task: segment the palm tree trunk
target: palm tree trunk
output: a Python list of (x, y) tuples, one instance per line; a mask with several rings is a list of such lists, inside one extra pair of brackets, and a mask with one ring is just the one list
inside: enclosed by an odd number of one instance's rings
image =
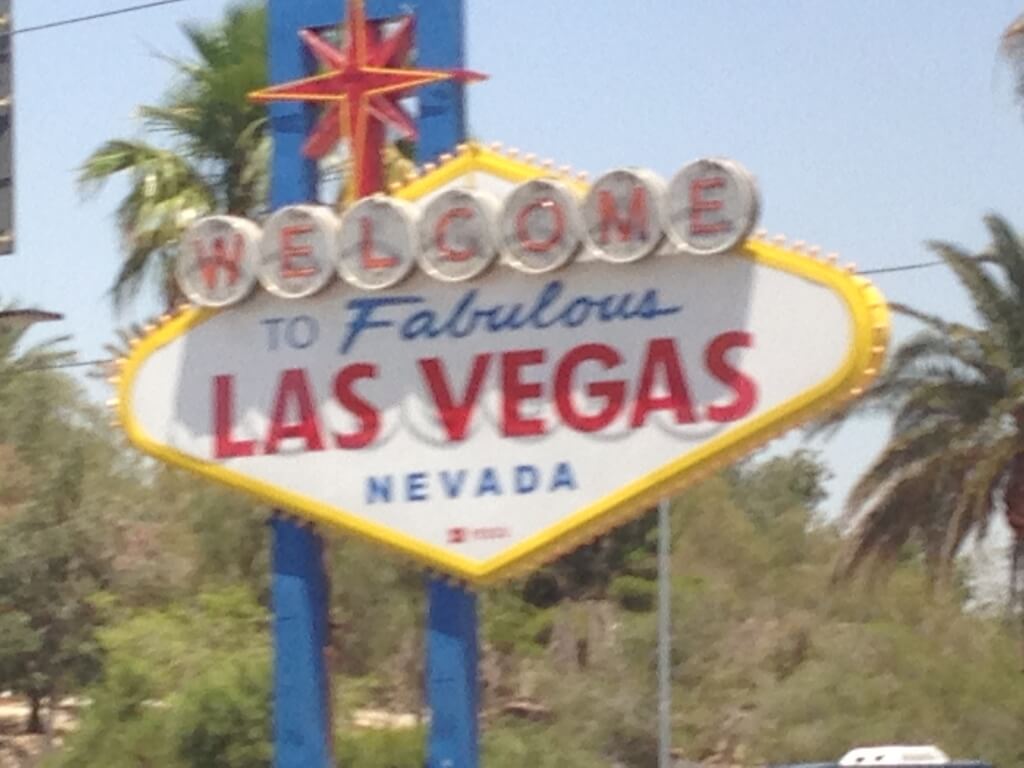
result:
[[(1019, 626), (1022, 658), (1024, 658), (1024, 452), (1016, 456), (1010, 470), (1006, 491), (1006, 521), (1013, 534), (1013, 542), (1010, 561), (1008, 617), (1012, 625), (1016, 619), (1020, 622)], [(1019, 426), (1024, 426), (1024, 416), (1020, 413), (1015, 415)]]
[[(1006, 521), (1013, 534), (1013, 544), (1009, 578), (1011, 615), (1023, 607), (1020, 602), (1024, 595), (1022, 591), (1024, 587), (1024, 453), (1020, 453), (1014, 459), (1011, 465), (1006, 490), (1006, 508), (1005, 513)], [(1024, 430), (1024, 414), (1017, 414), (1018, 423)]]
[(41, 715), (42, 695), (35, 692), (29, 693), (30, 705), (30, 710), (29, 719), (27, 725), (27, 733), (34, 734), (42, 734), (44, 730)]
[(1024, 536), (1015, 530), (1011, 557), (1009, 593), (1008, 618), (1011, 626), (1018, 623), (1021, 656), (1024, 660)]
[(1019, 613), (1023, 623), (1024, 621), (1024, 536), (1015, 533), (1011, 557), (1009, 593), (1009, 609), (1011, 618)]

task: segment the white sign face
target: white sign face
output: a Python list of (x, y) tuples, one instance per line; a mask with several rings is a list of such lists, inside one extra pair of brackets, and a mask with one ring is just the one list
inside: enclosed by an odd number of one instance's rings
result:
[[(886, 345), (885, 302), (864, 279), (802, 254), (760, 241), (749, 241), (730, 253), (700, 256), (665, 241), (654, 254), (634, 262), (640, 230), (619, 230), (615, 253), (631, 263), (616, 263), (601, 254), (585, 255), (564, 270), (541, 274), (496, 267), (464, 281), (456, 264), (444, 280), (415, 269), (401, 284), (361, 292), (340, 281), (301, 302), (263, 292), (227, 311), (189, 310), (141, 341), (123, 364), (119, 412), (132, 441), (153, 454), (321, 523), (330, 523), (394, 547), (450, 574), (478, 583), (521, 572), (595, 537), (701, 474), (738, 456), (863, 386), (871, 379)], [(476, 249), (487, 260), (488, 231), (471, 226), (480, 214), (464, 198), (434, 209), (435, 259), (448, 248)], [(519, 241), (565, 240), (574, 224), (560, 228), (543, 199), (551, 187), (536, 185)], [(420, 200), (428, 203), (458, 186), (450, 174)], [(497, 194), (512, 187), (505, 175), (501, 183), (483, 184), (473, 175), (474, 188)], [(341, 253), (359, 265), (358, 227)], [(380, 260), (406, 252), (399, 247), (369, 255)], [(441, 224), (438, 212), (466, 209)], [(608, 216), (628, 210), (621, 198)], [(633, 178), (611, 181), (612, 192)]]

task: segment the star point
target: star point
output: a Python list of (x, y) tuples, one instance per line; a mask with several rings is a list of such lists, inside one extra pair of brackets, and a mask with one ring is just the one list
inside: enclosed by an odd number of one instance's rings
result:
[(421, 69), (402, 66), (413, 45), (413, 17), (403, 17), (389, 36), (381, 40), (379, 24), (368, 20), (362, 0), (348, 0), (345, 49), (336, 48), (313, 30), (302, 30), (300, 38), (325, 70), (320, 74), (267, 87), (249, 95), (256, 102), (294, 101), (323, 104), (323, 111), (304, 147), (304, 154), (315, 159), (325, 156), (343, 139), (348, 139), (353, 163), (354, 184), (348, 187), (361, 197), (382, 190), (380, 160), (387, 127), (392, 127), (408, 139), (417, 138), (416, 124), (399, 102), (424, 85), (450, 81), (463, 83), (481, 81), (487, 76), (465, 69)]

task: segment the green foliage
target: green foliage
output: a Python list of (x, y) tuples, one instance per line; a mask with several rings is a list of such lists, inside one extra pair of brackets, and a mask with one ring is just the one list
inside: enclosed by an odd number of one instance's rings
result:
[(576, 739), (558, 740), (553, 729), (541, 725), (505, 720), (484, 731), (481, 741), (481, 764), (493, 768), (520, 768), (525, 765), (534, 768), (592, 768), (596, 765), (594, 753)]
[(361, 732), (343, 731), (338, 734), (336, 740), (337, 765), (341, 768), (422, 768), (425, 764), (425, 744), (426, 734), (423, 728), (384, 731), (372, 730)]
[(623, 575), (613, 580), (611, 584), (610, 593), (611, 598), (620, 606), (629, 611), (639, 612), (650, 611), (654, 606), (657, 594), (657, 585), (650, 580), (628, 575)]
[(99, 634), (105, 657), (104, 675), (88, 693), (93, 704), (84, 710), (83, 721), (53, 765), (79, 768), (160, 765), (168, 768), (249, 767), (269, 766), (269, 652), (266, 635), (267, 615), (245, 590), (234, 588), (202, 593), (186, 602), (128, 615)]
[(498, 654), (534, 654), (544, 647), (550, 639), (552, 628), (552, 611), (534, 606), (523, 600), (515, 590), (506, 589), (487, 592), (482, 595), (482, 635), (485, 642)]
[(86, 159), (79, 173), (79, 185), (87, 192), (122, 174), (129, 178), (130, 186), (116, 213), (122, 235), (125, 260), (111, 290), (116, 304), (133, 298), (147, 279), (159, 288), (170, 307), (179, 299), (171, 268), (176, 245), (184, 226), (195, 217), (218, 211), (239, 215), (256, 214), (266, 202), (269, 149), (264, 108), (248, 100), (248, 93), (266, 83), (265, 12), (261, 4), (232, 7), (222, 21), (209, 29), (186, 24), (183, 28), (192, 50), (191, 60), (170, 60), (177, 76), (160, 105), (139, 107), (144, 127), (150, 140), (114, 139), (105, 142)]
[(104, 508), (99, 486), (110, 481), (106, 471), (116, 471), (111, 440), (96, 428), (97, 417), (68, 379), (44, 368), (53, 361), (52, 348), (36, 348), (16, 357), (13, 343), (0, 350), (0, 469), (0, 687), (28, 696), (33, 706), (29, 730), (41, 731), (40, 704), (44, 698), (77, 688), (92, 678), (99, 666), (99, 653), (93, 636), (97, 621), (90, 597), (107, 583), (110, 575), (108, 552), (101, 537), (99, 522)]
[[(652, 575), (654, 553), (656, 549), (656, 531), (657, 515), (652, 511), (637, 519), (625, 524), (590, 544), (576, 549), (542, 571), (532, 580), (547, 579), (552, 588), (542, 599), (546, 603), (566, 599), (602, 599), (606, 597), (613, 576), (624, 571)], [(523, 595), (528, 597), (531, 593), (529, 581)]]
[(383, 690), (390, 692), (383, 697), (389, 705), (412, 707), (418, 703), (422, 676), (422, 628), (426, 610), (424, 598), (425, 578), (419, 570), (377, 548), (353, 539), (338, 537), (330, 541), (328, 553), (333, 582), (336, 586), (331, 595), (332, 620), (336, 629), (331, 638), (338, 671), (356, 677), (375, 675)]
[(183, 690), (176, 714), (175, 750), (183, 765), (193, 768), (263, 768), (271, 765), (270, 732), (270, 669), (265, 659), (230, 659), (224, 665), (207, 669), (190, 685)]
[[(823, 470), (809, 453), (740, 466), (690, 489), (672, 507), (674, 743), (688, 759), (746, 763), (833, 759), (853, 745), (883, 741), (934, 741), (949, 752), (1019, 765), (1024, 708), (1013, 636), (1000, 621), (964, 610), (965, 592), (931, 589), (918, 559), (898, 561), (874, 589), (827, 588), (841, 538), (818, 518)], [(171, 590), (140, 603), (134, 591), (126, 601), (116, 591), (90, 602), (103, 627), (98, 633), (104, 673), (92, 688), (79, 728), (52, 766), (124, 768), (147, 764), (174, 767), (266, 765), (269, 758), (267, 613), (247, 587), (245, 571), (233, 566), (200, 575), (201, 547), (182, 508), (158, 496), (185, 533), (176, 543), (191, 560), (186, 590)], [(482, 593), (483, 758), (486, 765), (650, 766), (656, 751), (655, 614), (631, 602), (639, 594), (648, 608), (655, 586), (634, 564), (649, 561), (651, 527), (599, 580), (607, 585), (601, 598), (534, 600), (544, 579), (533, 579)], [(423, 765), (424, 729), (374, 731), (352, 727), (351, 714), (360, 707), (417, 714), (422, 704), (423, 577), (372, 548), (346, 539), (331, 542), (339, 765), (391, 768)], [(14, 642), (32, 642), (14, 623), (6, 636)], [(216, 514), (215, 503), (196, 519)]]

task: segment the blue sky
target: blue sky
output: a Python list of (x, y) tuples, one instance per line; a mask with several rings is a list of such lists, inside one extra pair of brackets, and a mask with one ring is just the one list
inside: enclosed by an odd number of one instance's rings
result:
[[(635, 0), (631, 2), (604, 0), (467, 0), (469, 66), (489, 73), (492, 79), (470, 89), (470, 131), (482, 141), (500, 141), (594, 174), (622, 164), (647, 167), (667, 176), (696, 156), (722, 153), (743, 162), (758, 178), (763, 197), (762, 227), (833, 250), (865, 269), (929, 260), (923, 241), (940, 238), (980, 249), (986, 242), (981, 216), (995, 210), (1024, 228), (1020, 179), (1024, 178), (1024, 120), (1012, 97), (1012, 77), (996, 54), (1000, 33), (1024, 8), (1011, 0), (963, 3), (916, 0), (778, 0)], [(105, 295), (120, 259), (112, 213), (124, 188), (118, 184), (85, 201), (74, 188), (75, 170), (92, 149), (109, 137), (140, 135), (133, 108), (159, 99), (171, 70), (155, 53), (182, 55), (186, 48), (176, 25), (185, 19), (215, 21), (229, 4), (220, 0), (189, 0), (180, 4), (16, 37), (17, 255), (0, 260), (0, 297), (65, 313), (60, 331), (72, 333), (83, 358), (100, 357), (116, 326), (152, 311), (151, 301), (118, 318)], [(891, 299), (966, 319), (968, 309), (952, 278), (942, 268), (880, 276), (875, 281)], [(836, 477), (830, 507), (839, 508), (842, 493), (885, 439), (882, 424), (851, 426), (823, 448)], [(22, 0), (16, 3), (16, 28), (133, 4), (128, 0)]]

